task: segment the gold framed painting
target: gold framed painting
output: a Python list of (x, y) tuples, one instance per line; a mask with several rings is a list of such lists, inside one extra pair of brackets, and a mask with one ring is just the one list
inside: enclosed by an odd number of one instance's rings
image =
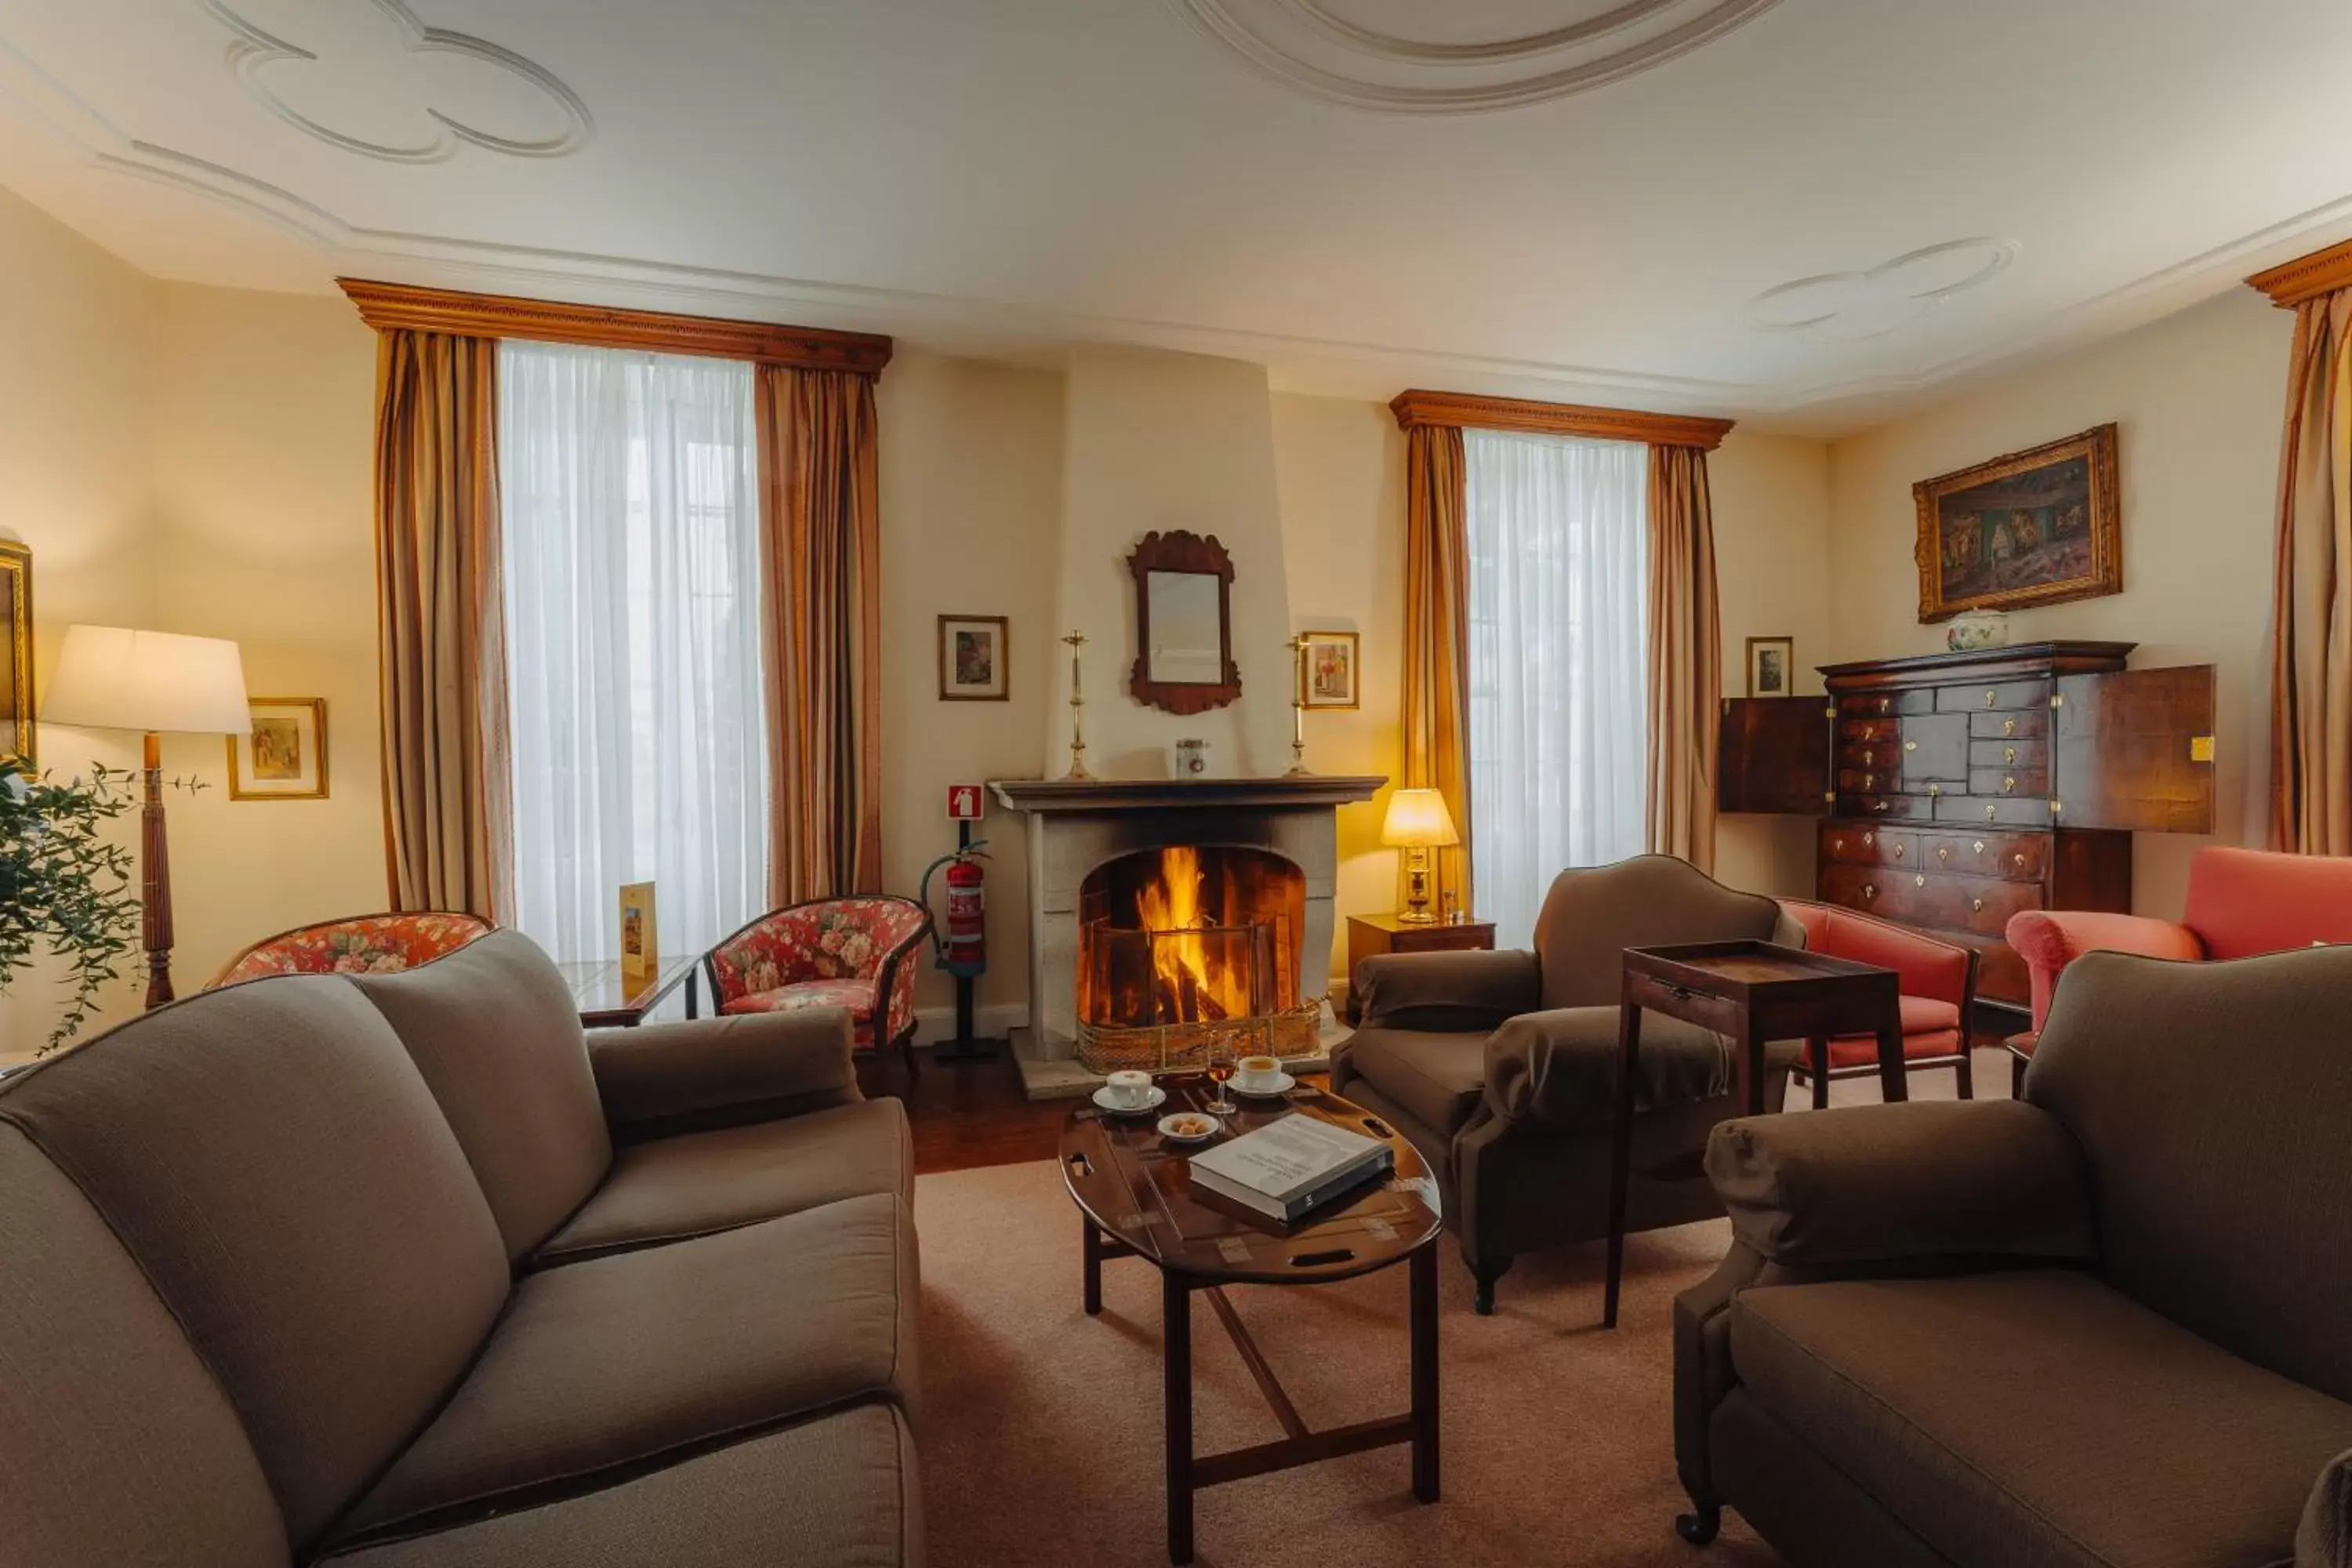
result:
[(28, 773), (36, 771), (31, 550), (20, 542), (0, 541), (0, 761), (16, 761)]
[(1792, 637), (1749, 637), (1746, 642), (1747, 694), (1750, 699), (1788, 697), (1793, 694), (1795, 676)]
[(1009, 621), (1003, 616), (939, 615), (938, 618), (939, 700), (960, 701), (1009, 701)]
[(251, 723), (247, 732), (226, 738), (231, 800), (324, 799), (329, 794), (326, 702), (319, 698), (250, 697)]
[(1919, 621), (1932, 624), (1970, 610), (2007, 610), (2118, 594), (2123, 591), (2116, 425), (2113, 423), (1914, 485), (1918, 533), (1915, 552), (1920, 583)]
[(1360, 634), (1349, 631), (1307, 631), (1301, 634), (1300, 684), (1302, 706), (1309, 710), (1353, 710), (1360, 708)]

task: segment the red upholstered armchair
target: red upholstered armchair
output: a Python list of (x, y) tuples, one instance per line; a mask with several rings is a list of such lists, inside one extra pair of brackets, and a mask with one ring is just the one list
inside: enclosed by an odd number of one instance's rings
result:
[[(1973, 1097), (1973, 1076), (1969, 1047), (1978, 955), (1972, 949), (1837, 906), (1783, 899), (1781, 907), (1804, 928), (1811, 951), (1895, 971), (1901, 978), (1901, 1017), (1906, 1068), (1951, 1067), (1955, 1072), (1960, 1099)], [(1877, 1067), (1876, 1040), (1867, 1034), (1813, 1042), (1808, 1058), (1792, 1070), (1811, 1084), (1814, 1107), (1826, 1108), (1830, 1079), (1874, 1074)]]
[(2061, 973), (2085, 951), (2112, 951), (2190, 962), (2227, 960), (2322, 943), (2352, 943), (2352, 858), (2304, 856), (2225, 847), (2200, 848), (2192, 859), (2183, 920), (2178, 923), (2126, 914), (2064, 910), (2021, 912), (2009, 921), (2005, 936), (2029, 966), (2032, 1031), (2009, 1041), (2020, 1082), (2049, 1009)]
[(242, 951), (205, 989), (210, 989), (268, 975), (294, 973), (385, 973), (415, 967), (455, 951), (494, 929), (490, 921), (465, 912), (424, 911), (364, 915), (301, 927), (274, 935)]
[[(851, 1013), (856, 1047), (861, 1051), (899, 1046), (913, 1074), (914, 990), (919, 949), (932, 922), (923, 905), (897, 896), (872, 895), (815, 900), (772, 911), (723, 940), (706, 956), (705, 966), (717, 1010), (723, 1015), (836, 1006)], [(877, 1006), (883, 1015), (882, 1027), (875, 1027)]]

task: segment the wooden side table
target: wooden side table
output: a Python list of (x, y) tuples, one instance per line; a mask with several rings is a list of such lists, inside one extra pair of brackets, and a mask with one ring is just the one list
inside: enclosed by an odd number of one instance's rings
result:
[(1496, 945), (1493, 922), (1468, 921), (1456, 923), (1414, 923), (1404, 921), (1395, 912), (1348, 917), (1348, 980), (1347, 1021), (1351, 1026), (1360, 1020), (1360, 1008), (1356, 976), (1358, 966), (1367, 958), (1390, 953), (1459, 951), (1492, 951)]
[(635, 980), (625, 975), (617, 960), (579, 962), (557, 964), (572, 991), (583, 1027), (638, 1026), (682, 983), (686, 988), (686, 1016), (690, 1021), (698, 1016), (698, 955), (664, 955), (652, 974)]
[(1617, 1325), (1643, 1013), (1646, 1008), (1731, 1038), (1738, 1094), (1747, 1116), (1765, 1113), (1766, 1044), (1772, 1039), (1811, 1039), (1867, 1033), (1876, 1037), (1884, 1100), (1892, 1103), (1908, 1100), (1900, 1018), (1900, 977), (1892, 971), (1756, 940), (1624, 950), (1620, 1027), (1620, 1079), (1612, 1163), (1604, 1327)]

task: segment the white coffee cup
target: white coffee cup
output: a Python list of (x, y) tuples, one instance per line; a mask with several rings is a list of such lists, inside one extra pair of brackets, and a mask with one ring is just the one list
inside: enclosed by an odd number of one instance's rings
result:
[(1123, 1069), (1108, 1073), (1107, 1081), (1109, 1096), (1114, 1102), (1123, 1107), (1140, 1108), (1148, 1103), (1153, 1079), (1149, 1072), (1137, 1069)]
[(1240, 1058), (1236, 1065), (1234, 1084), (1245, 1092), (1255, 1090), (1270, 1090), (1277, 1085), (1282, 1076), (1281, 1065), (1276, 1058), (1270, 1056), (1247, 1056)]

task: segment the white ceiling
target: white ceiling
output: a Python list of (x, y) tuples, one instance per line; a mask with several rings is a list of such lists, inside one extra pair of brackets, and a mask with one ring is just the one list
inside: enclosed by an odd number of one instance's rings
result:
[(340, 273), (878, 330), (948, 352), (1038, 355), (1079, 340), (1150, 343), (1264, 361), (1283, 386), (1383, 397), (1410, 384), (1722, 414), (1823, 434), (1858, 427), (1968, 373), (2134, 325), (2227, 288), (2247, 270), (2352, 233), (2352, 137), (2343, 133), (2352, 7), (2336, 0), (0, 0), (0, 181), (152, 274), (218, 284), (318, 291)]

